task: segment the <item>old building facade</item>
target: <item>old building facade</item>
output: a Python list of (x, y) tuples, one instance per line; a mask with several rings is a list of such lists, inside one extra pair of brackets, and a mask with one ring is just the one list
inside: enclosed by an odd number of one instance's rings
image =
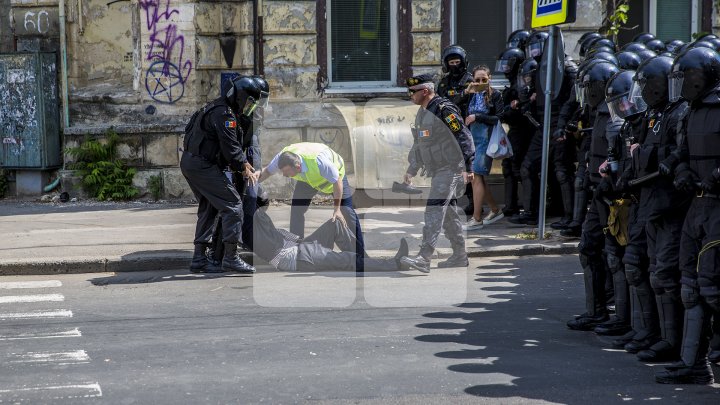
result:
[[(402, 168), (405, 150), (389, 159), (380, 152), (388, 145), (403, 146), (408, 142), (404, 131), (415, 110), (407, 105), (403, 80), (420, 72), (440, 73), (440, 53), (447, 44), (458, 43), (468, 50), (472, 64), (492, 64), (510, 32), (530, 25), (531, 0), (194, 0), (64, 0), (2, 0), (0, 10), (12, 23), (0, 26), (2, 52), (56, 51), (59, 70), (60, 115), (63, 146), (75, 146), (86, 136), (101, 137), (110, 126), (122, 136), (121, 155), (140, 170), (134, 182), (145, 192), (148, 176), (161, 175), (166, 198), (189, 198), (189, 190), (178, 168), (183, 126), (193, 111), (220, 94), (221, 81), (230, 74), (263, 74), (272, 88), (271, 107), (260, 133), (265, 159), (289, 143), (303, 141), (325, 142), (345, 156), (354, 183), (361, 188), (383, 190)], [(677, 37), (688, 41), (694, 32), (714, 30), (719, 22), (713, 0), (631, 0), (630, 26), (638, 26), (620, 35), (624, 39), (644, 30), (654, 32), (661, 38)], [(563, 28), (568, 53), (572, 53), (578, 35), (599, 28), (611, 2), (598, 0), (579, 0), (577, 22)], [(70, 190), (78, 184), (72, 172), (60, 169), (64, 188)], [(282, 192), (287, 183), (278, 178), (269, 188)], [(376, 123), (394, 124), (379, 130)]]

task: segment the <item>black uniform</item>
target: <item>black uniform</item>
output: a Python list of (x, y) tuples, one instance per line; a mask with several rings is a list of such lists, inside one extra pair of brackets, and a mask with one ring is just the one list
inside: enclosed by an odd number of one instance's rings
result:
[(516, 80), (510, 80), (511, 85), (505, 88), (502, 93), (502, 99), (505, 105), (502, 113), (499, 117), (502, 122), (508, 125), (509, 129), (507, 134), (513, 149), (513, 156), (502, 160), (502, 170), (505, 186), (505, 201), (504, 212), (506, 216), (515, 215), (519, 210), (518, 184), (522, 181), (521, 174), (521, 166), (527, 152), (530, 140), (535, 131), (535, 128), (524, 114), (521, 108), (512, 108), (511, 103), (515, 100), (519, 102)]
[[(649, 349), (637, 353), (640, 360), (666, 360), (673, 359), (679, 355), (682, 333), (683, 310), (680, 298), (680, 274), (679, 265), (680, 233), (692, 198), (679, 192), (672, 186), (672, 178), (660, 177), (642, 184), (643, 201), (648, 201), (646, 230), (649, 261), (649, 282), (655, 293), (655, 298), (661, 332), (661, 340), (654, 344)], [(634, 164), (636, 168), (636, 178), (657, 172), (659, 163), (670, 156), (678, 147), (680, 130), (684, 117), (687, 113), (688, 107), (687, 102), (679, 101), (666, 106), (665, 111), (654, 111), (649, 114), (645, 138), (638, 149)]]
[[(470, 72), (466, 71), (461, 75), (456, 76), (449, 73), (440, 79), (437, 90), (437, 95), (448, 99), (456, 105), (462, 113), (466, 113), (472, 94), (466, 92), (467, 85), (474, 80)], [(462, 115), (464, 119), (466, 115)]]
[(238, 124), (235, 114), (222, 96), (208, 104), (193, 115), (185, 129), (184, 150), (181, 160), (180, 168), (199, 204), (198, 215), (194, 244), (208, 244), (211, 238), (216, 214), (221, 216), (223, 233), (222, 237), (223, 243), (235, 243), (239, 241), (243, 215), (241, 197), (232, 183), (221, 170), (221, 164), (227, 163), (231, 170), (239, 172), (243, 170), (247, 159), (238, 140), (237, 130)]
[(423, 228), (423, 240), (420, 247), (420, 256), (428, 259), (434, 251), (442, 227), (451, 243), (454, 252), (465, 252), (465, 245), (460, 218), (456, 209), (456, 198), (464, 186), (461, 171), (470, 172), (474, 153), (474, 148), (471, 134), (464, 123), (458, 107), (445, 97), (435, 96), (425, 108), (421, 108), (416, 116), (414, 133), (414, 143), (409, 155), (409, 166), (407, 172), (414, 176), (422, 169), (428, 177), (432, 177), (430, 191), (425, 212), (425, 224)]

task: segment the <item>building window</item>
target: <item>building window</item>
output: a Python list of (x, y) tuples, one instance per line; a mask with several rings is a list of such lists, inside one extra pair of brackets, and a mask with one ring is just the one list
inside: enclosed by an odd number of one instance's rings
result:
[(451, 41), (461, 46), (467, 51), (470, 68), (476, 65), (484, 64), (493, 68), (498, 55), (505, 49), (507, 37), (512, 30), (519, 28), (517, 21), (522, 21), (522, 18), (512, 18), (518, 9), (518, 1), (476, 0), (454, 0), (453, 7), (453, 21), (454, 27)]
[(329, 80), (332, 87), (378, 87), (395, 86), (397, 71), (397, 20), (396, 16), (397, 0), (328, 0), (327, 7), (328, 39), (328, 54)]
[(664, 41), (675, 39), (679, 39), (687, 42), (692, 40), (691, 35), (698, 31), (699, 4), (699, 0), (650, 0), (650, 31), (654, 33), (658, 38)]

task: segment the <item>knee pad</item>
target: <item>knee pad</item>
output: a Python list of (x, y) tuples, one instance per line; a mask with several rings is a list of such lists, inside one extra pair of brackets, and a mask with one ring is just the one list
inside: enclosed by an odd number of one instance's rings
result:
[(637, 267), (643, 264), (645, 259), (643, 254), (632, 246), (627, 246), (626, 250), (622, 260), (624, 264), (628, 265), (632, 265)]
[(606, 257), (608, 267), (613, 274), (620, 272), (624, 270), (623, 264), (622, 266), (622, 261), (619, 257), (612, 254), (607, 254)]
[(625, 272), (626, 278), (629, 284), (633, 286), (637, 286), (641, 284), (643, 280), (643, 274), (642, 270), (638, 267), (634, 265), (625, 263)]
[(562, 170), (556, 170), (555, 173), (558, 183), (563, 184), (568, 182), (568, 180), (566, 172)]

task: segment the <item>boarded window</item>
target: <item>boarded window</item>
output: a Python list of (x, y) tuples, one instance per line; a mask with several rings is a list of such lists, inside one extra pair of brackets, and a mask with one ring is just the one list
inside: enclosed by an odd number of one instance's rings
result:
[(504, 50), (508, 34), (508, 2), (493, 0), (456, 0), (455, 9), (456, 43), (467, 50), (470, 68), (481, 63), (494, 68), (496, 57)]
[(331, 83), (373, 82), (380, 84), (393, 82), (393, 58), (391, 54), (391, 8), (396, 2), (391, 0), (330, 0), (329, 4), (330, 42), (330, 79)]

